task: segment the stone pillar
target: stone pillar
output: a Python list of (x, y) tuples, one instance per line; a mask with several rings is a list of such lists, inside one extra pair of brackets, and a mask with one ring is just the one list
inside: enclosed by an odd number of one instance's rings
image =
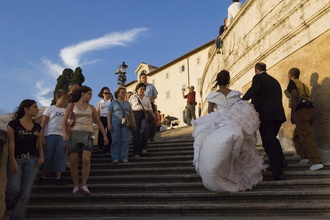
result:
[(2, 219), (4, 215), (6, 209), (5, 200), (5, 195), (7, 180), (6, 169), (8, 153), (7, 135), (6, 131), (0, 129), (0, 181), (0, 219)]

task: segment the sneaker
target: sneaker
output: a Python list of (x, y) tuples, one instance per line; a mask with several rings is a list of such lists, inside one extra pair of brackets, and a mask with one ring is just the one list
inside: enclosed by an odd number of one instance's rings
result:
[(140, 158), (140, 156), (138, 155), (134, 155), (134, 158)]
[(313, 164), (312, 167), (311, 165), (309, 169), (312, 171), (314, 171), (324, 168), (324, 165), (321, 163), (317, 164)]
[(118, 160), (113, 160), (113, 163), (116, 164), (120, 161)]
[(121, 161), (124, 163), (128, 163), (130, 162), (126, 159)]
[(80, 192), (85, 195), (90, 195), (91, 194), (86, 184), (85, 186), (84, 186), (80, 188)]
[(308, 159), (302, 159), (298, 162), (301, 164), (306, 164), (310, 163), (310, 160)]
[(79, 186), (74, 186), (73, 190), (72, 191), (72, 195), (74, 195), (78, 194), (80, 190)]
[(146, 154), (144, 153), (147, 153), (147, 150), (143, 149), (142, 152), (142, 153)]
[(55, 180), (55, 184), (58, 185), (64, 185), (63, 180), (62, 178), (56, 178)]

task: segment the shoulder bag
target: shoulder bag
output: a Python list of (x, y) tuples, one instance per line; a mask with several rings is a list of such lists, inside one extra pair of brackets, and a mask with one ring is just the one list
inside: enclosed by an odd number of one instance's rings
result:
[(119, 102), (117, 101), (116, 101), (120, 107), (122, 109), (123, 113), (124, 116), (122, 120), (122, 124), (126, 126), (128, 129), (133, 130), (137, 127), (136, 126), (134, 115), (130, 113), (127, 116), (123, 108)]
[(141, 105), (144, 112), (146, 121), (149, 123), (153, 123), (157, 120), (156, 119), (153, 113), (149, 111), (145, 110), (144, 106), (143, 106), (142, 102), (138, 96), (137, 97), (140, 105)]

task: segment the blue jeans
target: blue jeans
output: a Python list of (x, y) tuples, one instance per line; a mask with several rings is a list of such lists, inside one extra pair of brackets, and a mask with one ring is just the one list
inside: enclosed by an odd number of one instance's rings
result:
[(115, 160), (127, 160), (128, 158), (128, 146), (130, 141), (129, 136), (130, 138), (131, 131), (124, 125), (122, 125), (122, 120), (117, 117), (113, 116), (111, 121), (112, 125), (111, 135), (112, 139), (111, 150), (112, 159)]
[(64, 151), (64, 145), (63, 136), (59, 135), (47, 135), (49, 136), (45, 136), (46, 141), (45, 152), (44, 151), (45, 157), (45, 161), (42, 167), (42, 170), (59, 172), (64, 171), (63, 169), (63, 165), (64, 161), (66, 158), (66, 154)]
[(38, 159), (36, 156), (36, 158), (24, 159), (16, 159), (18, 166), (18, 173), (12, 173), (10, 169), (10, 165), (8, 160), (7, 169), (7, 180), (6, 199), (6, 203), (7, 209), (13, 211), (9, 219), (24, 219), (25, 214), (27, 207), (30, 195), (34, 182), (39, 170), (36, 166)]

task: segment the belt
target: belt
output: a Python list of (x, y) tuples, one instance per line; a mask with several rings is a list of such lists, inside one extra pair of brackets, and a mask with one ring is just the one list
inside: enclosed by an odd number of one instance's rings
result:
[(27, 154), (16, 154), (15, 157), (17, 159), (24, 159), (37, 158), (40, 156), (36, 155), (32, 155), (29, 153), (25, 153)]

